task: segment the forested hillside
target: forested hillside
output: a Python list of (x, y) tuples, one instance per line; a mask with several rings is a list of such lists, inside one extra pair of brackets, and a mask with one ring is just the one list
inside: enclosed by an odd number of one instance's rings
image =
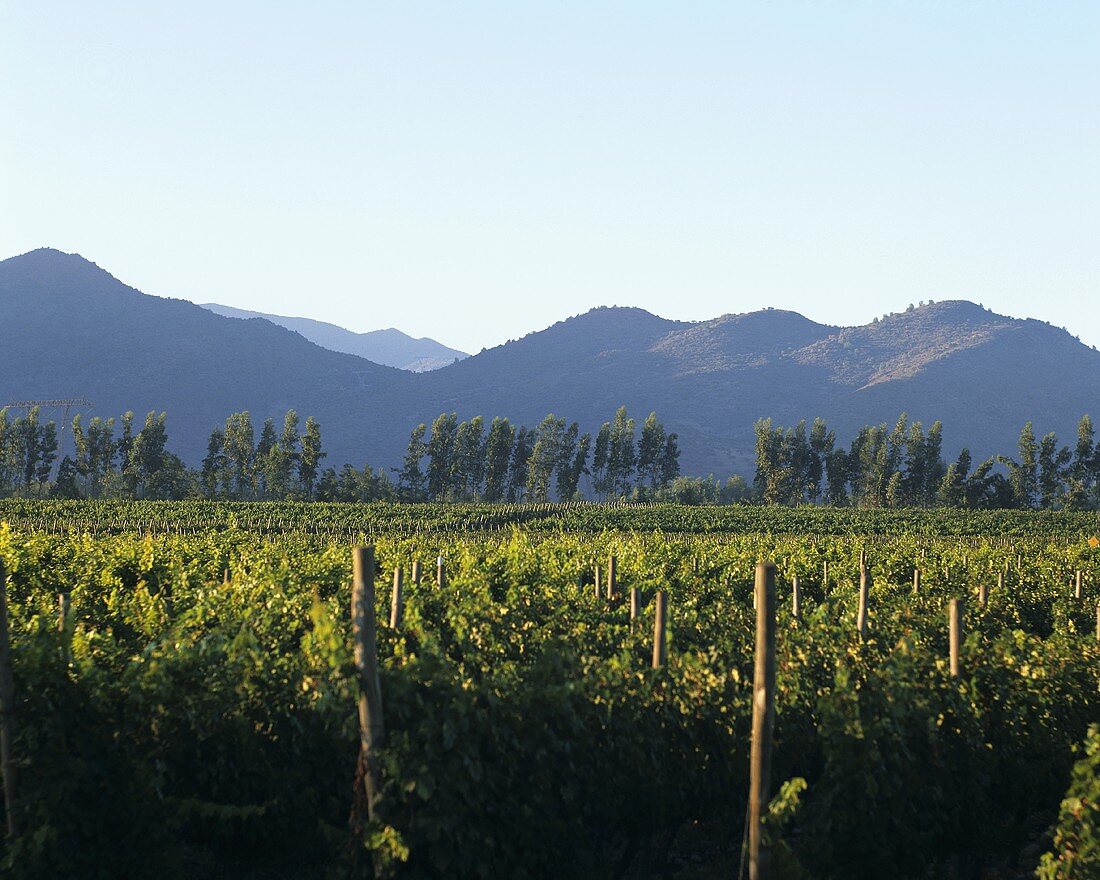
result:
[(916, 306), (860, 327), (837, 329), (791, 312), (770, 310), (691, 323), (668, 320), (634, 308), (599, 308), (432, 372), (414, 375), (327, 350), (273, 323), (227, 319), (187, 302), (143, 295), (79, 256), (43, 249), (0, 262), (0, 304), (7, 332), (0, 353), (0, 404), (18, 398), (83, 396), (93, 400), (97, 414), (167, 411), (172, 417), (174, 451), (192, 467), (203, 459), (211, 429), (229, 413), (249, 411), (258, 425), (291, 409), (313, 415), (325, 428), (330, 460), (399, 470), (410, 427), (453, 411), (460, 419), (506, 417), (514, 424), (536, 425), (550, 412), (577, 421), (581, 432), (593, 433), (619, 405), (638, 415), (656, 411), (679, 438), (683, 474), (753, 474), (756, 420), (788, 425), (821, 416), (845, 443), (867, 425), (893, 424), (901, 412), (928, 425), (940, 419), (946, 426), (943, 454), (953, 460), (965, 445), (976, 463), (1014, 448), (1022, 421), (1032, 419), (1037, 435), (1072, 436), (1080, 416), (1093, 410), (1100, 381), (1100, 354), (1061, 330), (1040, 322), (1002, 317), (969, 302), (947, 302)]

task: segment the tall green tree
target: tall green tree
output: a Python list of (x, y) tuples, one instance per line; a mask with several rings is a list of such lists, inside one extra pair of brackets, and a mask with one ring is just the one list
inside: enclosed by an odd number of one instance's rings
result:
[(658, 420), (655, 412), (651, 412), (643, 423), (638, 444), (637, 467), (639, 483), (655, 489), (660, 485), (662, 473), (662, 460), (667, 435), (663, 426)]
[(1019, 461), (1003, 456), (998, 459), (1009, 470), (1009, 483), (1011, 487), (1015, 506), (1025, 508), (1033, 508), (1038, 490), (1038, 447), (1032, 425), (1030, 421), (1025, 424), (1018, 441)]
[(608, 457), (608, 480), (613, 494), (625, 496), (629, 494), (632, 480), (637, 461), (635, 441), (636, 428), (634, 419), (628, 417), (626, 407), (621, 405), (611, 423)]
[(1038, 487), (1041, 506), (1045, 509), (1061, 506), (1065, 492), (1065, 482), (1068, 475), (1068, 470), (1074, 455), (1068, 447), (1059, 448), (1056, 435), (1052, 432), (1044, 436), (1040, 442), (1038, 457)]
[(451, 486), (451, 477), (454, 465), (454, 456), (458, 425), (456, 413), (442, 413), (433, 421), (428, 447), (428, 454), (430, 458), (428, 470), (428, 492), (431, 499), (444, 500)]
[(565, 421), (549, 413), (536, 428), (535, 439), (528, 467), (527, 488), (528, 499), (535, 502), (543, 502), (548, 501), (552, 475), (559, 463), (561, 447), (565, 430)]
[(523, 501), (527, 495), (529, 464), (534, 443), (534, 432), (521, 425), (516, 432), (509, 468), (509, 474), (507, 500), (511, 502)]
[(451, 497), (469, 499), (480, 496), (484, 480), (485, 458), (483, 417), (477, 416), (471, 420), (460, 423), (456, 431), (451, 473)]
[(592, 440), (591, 434), (585, 433), (575, 440), (578, 424), (573, 422), (567, 432), (557, 473), (556, 489), (560, 500), (565, 501), (572, 500), (577, 495), (580, 478), (587, 470), (587, 460)]
[(399, 489), (402, 499), (409, 501), (421, 501), (424, 497), (426, 479), (422, 469), (422, 461), (427, 452), (427, 445), (424, 441), (427, 429), (426, 424), (422, 423), (413, 429), (404, 457), (402, 469), (399, 478)]
[(829, 431), (827, 425), (823, 419), (815, 418), (811, 427), (809, 439), (810, 458), (808, 469), (808, 490), (809, 500), (814, 503), (818, 502), (822, 494), (822, 484), (826, 463), (835, 445), (835, 432)]
[(506, 418), (495, 417), (491, 424), (486, 443), (486, 473), (484, 497), (486, 501), (495, 502), (502, 500), (506, 491), (510, 459), (515, 438), (515, 431)]
[(306, 421), (305, 430), (301, 438), (301, 448), (298, 472), (303, 493), (307, 501), (312, 499), (314, 486), (318, 473), (321, 460), (328, 455), (322, 449), (322, 444), (320, 426), (310, 415)]
[(209, 436), (206, 455), (203, 460), (200, 475), (200, 484), (205, 498), (212, 499), (217, 498), (219, 486), (223, 481), (223, 477), (226, 467), (226, 458), (224, 452), (224, 432), (221, 428), (216, 426)]
[(247, 499), (252, 497), (253, 469), (255, 454), (255, 445), (254, 430), (250, 413), (246, 411), (232, 414), (227, 418), (224, 431), (224, 452), (228, 468), (232, 474), (233, 488), (233, 497), (237, 499)]
[(1097, 467), (1100, 463), (1100, 453), (1096, 445), (1093, 424), (1090, 416), (1086, 414), (1079, 421), (1072, 463), (1068, 471), (1068, 487), (1066, 495), (1066, 506), (1077, 510), (1084, 509), (1096, 501)]
[(158, 497), (158, 479), (168, 463), (166, 447), (168, 438), (166, 423), (167, 415), (163, 412), (158, 415), (155, 411), (149, 411), (143, 427), (134, 439), (130, 456), (129, 470), (133, 477), (138, 497)]
[(598, 498), (605, 499), (609, 497), (612, 491), (611, 476), (609, 469), (610, 461), (611, 435), (611, 422), (604, 422), (597, 433), (593, 453), (593, 461), (591, 471), (593, 490)]

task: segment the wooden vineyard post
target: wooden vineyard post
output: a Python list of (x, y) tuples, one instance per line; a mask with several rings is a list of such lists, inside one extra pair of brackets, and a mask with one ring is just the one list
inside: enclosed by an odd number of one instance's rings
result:
[(754, 591), (757, 597), (757, 613), (750, 769), (748, 852), (748, 868), (750, 880), (767, 880), (769, 873), (769, 853), (763, 842), (763, 821), (769, 801), (769, 782), (775, 712), (776, 656), (775, 652), (776, 570), (774, 563), (761, 562), (756, 567)]
[(613, 555), (609, 555), (607, 577), (607, 599), (610, 600), (614, 599), (617, 593), (618, 586), (617, 571), (617, 556)]
[(694, 556), (692, 565), (693, 575), (698, 576), (700, 569), (700, 561), (698, 556)]
[(13, 839), (19, 835), (15, 798), (16, 784), (14, 761), (12, 751), (15, 735), (15, 696), (10, 654), (10, 640), (7, 603), (7, 575), (4, 562), (0, 559), (0, 772), (3, 776), (4, 797), (8, 836)]
[(411, 567), (411, 581), (413, 585), (420, 586), (422, 575), (422, 566), (420, 560), (413, 560)]
[(988, 588), (986, 583), (983, 578), (979, 585), (978, 599), (980, 608), (984, 611), (987, 607), (988, 601)]
[(1005, 572), (998, 572), (998, 578), (997, 589), (999, 593), (1004, 592), (1005, 580)]
[(374, 547), (354, 547), (353, 557), (352, 623), (354, 644), (354, 659), (359, 681), (358, 713), (360, 728), (360, 757), (363, 767), (369, 818), (373, 821), (376, 817), (377, 799), (380, 788), (380, 769), (378, 765), (376, 751), (383, 743), (385, 733), (378, 666), (374, 601)]
[(829, 578), (829, 562), (827, 558), (823, 562), (823, 579), (822, 584), (823, 590), (827, 590)]
[(1100, 602), (1098, 602), (1096, 608), (1096, 639), (1099, 644), (1100, 642)]
[(960, 658), (961, 648), (963, 599), (951, 599), (949, 605), (949, 649), (950, 673), (952, 677), (959, 677), (961, 668)]
[(660, 590), (656, 593), (655, 604), (654, 639), (652, 662), (652, 667), (656, 669), (664, 666), (666, 659), (666, 630), (667, 596), (664, 590)]
[(861, 566), (857, 619), (857, 629), (861, 640), (865, 640), (867, 635), (868, 621), (868, 607), (870, 579), (867, 569)]
[(68, 666), (71, 661), (71, 645), (72, 641), (70, 625), (71, 597), (69, 592), (59, 592), (58, 597), (58, 631), (61, 648), (61, 655), (63, 664)]
[(1077, 569), (1075, 577), (1075, 599), (1080, 600), (1084, 598), (1083, 577), (1083, 572)]
[(404, 606), (403, 587), (403, 572), (399, 566), (394, 569), (390, 616), (390, 627), (394, 629), (400, 628), (402, 622)]
[(912, 591), (914, 595), (918, 594), (920, 592), (921, 584), (921, 572), (919, 568), (914, 568), (913, 575)]
[(445, 586), (446, 582), (445, 563), (443, 557), (439, 556), (437, 559), (437, 572), (436, 579), (437, 587), (441, 588)]
[(800, 621), (801, 615), (801, 595), (799, 578), (795, 575), (792, 579), (792, 616), (795, 622)]
[(630, 610), (631, 630), (633, 630), (640, 615), (641, 605), (641, 598), (640, 589), (636, 587), (632, 587), (630, 591)]
[(594, 592), (597, 602), (601, 597), (601, 571), (599, 566), (597, 565), (594, 572)]

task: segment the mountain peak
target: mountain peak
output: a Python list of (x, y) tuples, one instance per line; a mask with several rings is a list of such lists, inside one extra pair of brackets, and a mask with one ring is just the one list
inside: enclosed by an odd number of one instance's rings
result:
[(93, 280), (103, 281), (108, 279), (115, 281), (113, 276), (93, 262), (77, 253), (68, 253), (52, 247), (43, 247), (0, 261), (8, 277), (19, 278), (27, 282), (58, 284), (86, 284)]

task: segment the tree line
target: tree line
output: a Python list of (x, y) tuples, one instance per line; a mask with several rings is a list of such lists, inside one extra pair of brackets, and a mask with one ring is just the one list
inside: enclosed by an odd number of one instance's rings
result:
[(43, 421), (37, 408), (16, 419), (0, 408), (0, 495), (59, 498), (281, 500), (364, 502), (376, 500), (476, 500), (497, 502), (659, 497), (680, 476), (678, 439), (651, 414), (638, 430), (623, 407), (594, 436), (580, 433), (578, 424), (550, 414), (532, 429), (495, 417), (487, 430), (481, 416), (459, 423), (455, 413), (440, 414), (429, 431), (424, 423), (414, 429), (396, 483), (387, 470), (352, 466), (320, 468), (324, 458), (320, 425), (310, 416), (302, 426), (295, 410), (287, 411), (280, 427), (269, 417), (257, 436), (250, 412), (233, 413), (211, 432), (200, 468), (192, 469), (168, 449), (167, 414), (150, 412), (137, 432), (132, 411), (119, 418), (73, 418), (71, 429), (74, 450), (57, 462), (61, 437), (55, 423)]
[(596, 434), (580, 433), (579, 425), (549, 413), (534, 429), (511, 424), (507, 418), (494, 418), (487, 429), (481, 416), (459, 423), (455, 413), (441, 413), (434, 421), (429, 435), (427, 424), (420, 424), (412, 431), (399, 477), (398, 494), (402, 500), (479, 500), (489, 502), (539, 502), (587, 497), (605, 500), (616, 498), (648, 499), (670, 485), (679, 475), (678, 435), (667, 431), (653, 412), (644, 420), (639, 437), (636, 423), (621, 406), (610, 421), (604, 422)]
[(753, 483), (754, 497), (762, 503), (792, 505), (804, 503), (867, 507), (918, 507), (1090, 509), (1100, 508), (1100, 452), (1091, 418), (1086, 414), (1080, 421), (1074, 446), (1061, 445), (1053, 431), (1037, 440), (1031, 421), (1025, 424), (1019, 436), (1016, 458), (997, 454), (975, 465), (968, 447), (963, 449), (956, 460), (947, 464), (942, 455), (942, 424), (938, 420), (928, 428), (902, 414), (892, 428), (886, 424), (862, 427), (847, 449), (837, 444), (835, 432), (820, 418), (791, 427), (775, 427), (769, 418), (755, 424), (756, 471)]

